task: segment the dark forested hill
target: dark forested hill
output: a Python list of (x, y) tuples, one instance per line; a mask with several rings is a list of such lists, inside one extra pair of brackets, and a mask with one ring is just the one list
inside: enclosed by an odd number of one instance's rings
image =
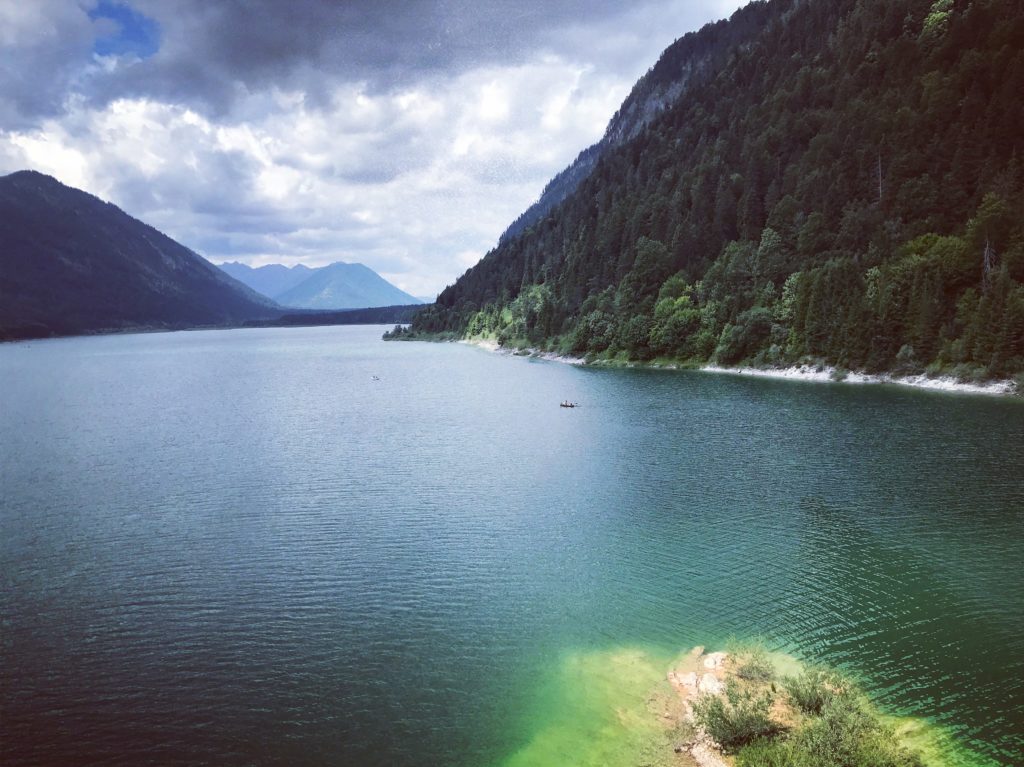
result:
[[(414, 331), (493, 335), (501, 341), (637, 359), (667, 358), (775, 365), (813, 358), (852, 368), (909, 372), (928, 368), (972, 376), (1002, 376), (1024, 371), (1024, 3), (1018, 0), (771, 0), (673, 44), (650, 74), (665, 102), (630, 137), (599, 152), (591, 168), (556, 206), (507, 237), (414, 321)], [(707, 61), (696, 77), (693, 69), (670, 62)]]
[(279, 307), (233, 279), (189, 249), (110, 204), (40, 173), (23, 171), (0, 178), (0, 339), (35, 337), (132, 328), (171, 328), (232, 323), (281, 315)]

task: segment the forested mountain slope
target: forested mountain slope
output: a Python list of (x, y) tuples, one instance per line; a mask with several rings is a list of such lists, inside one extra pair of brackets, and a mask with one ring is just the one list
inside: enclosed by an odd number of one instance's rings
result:
[(730, 20), (708, 24), (696, 33), (686, 35), (665, 50), (657, 62), (635, 85), (608, 125), (601, 141), (583, 150), (570, 166), (556, 175), (545, 187), (539, 200), (531, 206), (510, 225), (498, 242), (503, 243), (538, 223), (573, 192), (592, 171), (602, 154), (633, 139), (659, 114), (697, 84), (711, 79), (727, 61), (731, 51), (755, 37), (768, 17), (769, 9), (763, 3), (753, 3), (736, 12)]
[(808, 358), (870, 371), (953, 370), (963, 376), (1005, 376), (1024, 370), (1024, 6), (1019, 0), (772, 0), (758, 5), (759, 30), (742, 44), (722, 34), (721, 66), (690, 86), (628, 141), (602, 152), (588, 176), (549, 214), (493, 250), (417, 317), (413, 332), (491, 335), (502, 341), (590, 354), (777, 365)]
[(34, 171), (21, 171), (0, 178), (0, 340), (140, 328), (183, 328), (204, 325), (236, 324), (246, 320), (267, 319), (281, 315), (280, 307), (233, 279), (189, 249), (110, 204)]

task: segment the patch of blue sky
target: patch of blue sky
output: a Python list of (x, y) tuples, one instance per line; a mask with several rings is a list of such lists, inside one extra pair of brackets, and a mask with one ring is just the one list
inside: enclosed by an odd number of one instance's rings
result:
[(107, 20), (114, 23), (108, 25), (111, 29), (111, 33), (98, 36), (93, 49), (95, 54), (103, 56), (135, 56), (142, 59), (152, 56), (159, 49), (160, 35), (159, 25), (153, 20), (138, 12), (127, 3), (116, 0), (100, 0), (88, 14), (94, 21)]

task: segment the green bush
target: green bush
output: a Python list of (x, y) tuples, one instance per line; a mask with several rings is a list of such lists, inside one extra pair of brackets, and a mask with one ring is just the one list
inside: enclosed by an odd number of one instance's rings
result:
[(820, 714), (827, 703), (832, 700), (838, 690), (849, 688), (849, 683), (835, 674), (813, 667), (808, 667), (796, 677), (788, 677), (783, 680), (783, 686), (794, 706), (806, 714), (815, 715)]
[(795, 748), (792, 741), (783, 739), (760, 739), (740, 749), (737, 754), (736, 763), (737, 767), (821, 767), (812, 761), (807, 753)]
[(925, 767), (920, 757), (900, 746), (893, 730), (883, 724), (862, 693), (845, 692), (834, 694), (822, 708), (820, 716), (814, 716), (807, 725), (789, 737), (756, 739), (744, 744), (737, 753), (737, 767)]
[(952, 372), (953, 377), (959, 381), (973, 383), (983, 382), (985, 379), (985, 370), (979, 366), (965, 362), (955, 366)]
[(809, 757), (815, 765), (824, 767), (924, 767), (919, 756), (901, 747), (893, 730), (885, 725), (871, 707), (865, 696), (858, 692), (851, 691), (835, 695), (822, 707), (820, 716), (816, 717), (796, 734), (792, 744), (793, 750)]
[(694, 705), (695, 720), (726, 752), (733, 752), (738, 748), (762, 738), (774, 736), (782, 731), (782, 727), (768, 717), (772, 701), (771, 693), (756, 694), (750, 691), (742, 691), (731, 679), (727, 686), (725, 698), (715, 695), (705, 695), (698, 699)]

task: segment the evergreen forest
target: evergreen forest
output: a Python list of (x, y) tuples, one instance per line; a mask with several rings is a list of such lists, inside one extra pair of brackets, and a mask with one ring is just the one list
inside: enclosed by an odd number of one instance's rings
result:
[(1024, 371), (1024, 4), (1018, 0), (770, 0), (752, 3), (729, 19), (677, 40), (641, 81), (672, 93), (670, 79), (686, 76), (686, 84), (630, 139), (603, 150), (571, 194), (529, 226), (503, 240), (414, 319), (409, 337), (487, 337), (508, 346), (544, 349), (599, 359), (781, 366), (811, 361), (864, 372), (953, 374), (965, 380), (1015, 376)]

